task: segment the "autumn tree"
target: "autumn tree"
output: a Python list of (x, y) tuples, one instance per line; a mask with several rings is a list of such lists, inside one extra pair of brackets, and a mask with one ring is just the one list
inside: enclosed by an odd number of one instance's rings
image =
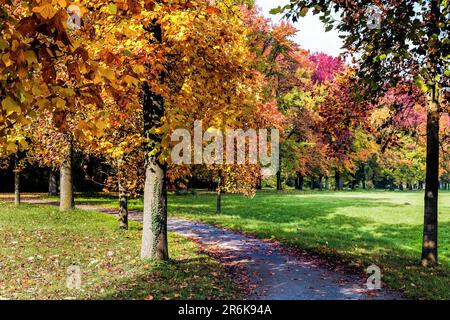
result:
[[(1, 145), (7, 150), (11, 150), (14, 137), (11, 131), (15, 126), (31, 118), (44, 117), (53, 120), (53, 127), (65, 138), (59, 140), (64, 145), (61, 149), (63, 156), (60, 163), (61, 177), (60, 209), (64, 211), (73, 208), (73, 190), (71, 174), (73, 147), (77, 132), (84, 136), (88, 128), (98, 132), (98, 128), (88, 121), (84, 121), (84, 128), (79, 128), (76, 123), (83, 123), (83, 114), (79, 109), (99, 111), (105, 99), (118, 97), (119, 94), (114, 95), (123, 79), (116, 77), (112, 70), (106, 68), (107, 62), (100, 60), (96, 50), (91, 57), (85, 47), (92, 48), (93, 43), (99, 44), (96, 37), (92, 20), (84, 19), (84, 29), (79, 26), (68, 28), (68, 19), (67, 2), (63, 0), (23, 1), (4, 0), (2, 4), (2, 17), (5, 21), (1, 26), (1, 37), (2, 49), (1, 70), (2, 78), (8, 85), (2, 86), (1, 99), (4, 113), (0, 119)], [(97, 9), (96, 5), (104, 5), (101, 1), (90, 1), (90, 9)], [(82, 16), (83, 9), (76, 12), (78, 21)], [(109, 12), (109, 16), (115, 16), (118, 12)], [(89, 10), (96, 13), (103, 10)]]
[[(444, 90), (449, 87), (449, 78), (448, 58), (450, 51), (449, 31), (450, 27), (448, 23), (449, 4), (446, 0), (418, 1), (379, 1), (368, 3), (358, 3), (351, 1), (332, 1), (296, 0), (283, 9), (287, 11), (286, 17), (296, 20), (312, 9), (330, 29), (334, 26), (343, 33), (345, 41), (344, 47), (351, 53), (356, 53), (353, 57), (358, 66), (360, 79), (369, 84), (372, 93), (382, 93), (382, 89), (388, 85), (392, 86), (405, 79), (414, 79), (416, 83), (428, 96), (427, 109), (427, 154), (423, 244), (421, 263), (425, 266), (438, 264), (438, 198), (439, 176), (439, 122), (442, 111), (442, 99)], [(367, 14), (368, 4), (377, 5), (381, 12), (381, 20), (379, 24)], [(341, 20), (335, 25), (332, 14), (340, 15)], [(273, 12), (281, 12), (280, 7)]]
[[(256, 69), (263, 74), (265, 78), (264, 93), (264, 98), (267, 103), (276, 102), (279, 112), (286, 113), (289, 108), (287, 105), (283, 105), (283, 98), (289, 91), (298, 86), (304, 87), (303, 79), (308, 77), (306, 74), (310, 66), (309, 55), (305, 50), (303, 50), (290, 38), (298, 32), (291, 24), (284, 22), (277, 24), (271, 25), (268, 20), (260, 15), (259, 11), (255, 8), (244, 9), (244, 18), (249, 29), (250, 44), (255, 56), (253, 60)], [(282, 174), (281, 169), (284, 165), (282, 160), (290, 153), (289, 146), (284, 146), (284, 135), (281, 139), (280, 169), (277, 173), (277, 190), (282, 190)], [(285, 131), (284, 134), (290, 134)]]

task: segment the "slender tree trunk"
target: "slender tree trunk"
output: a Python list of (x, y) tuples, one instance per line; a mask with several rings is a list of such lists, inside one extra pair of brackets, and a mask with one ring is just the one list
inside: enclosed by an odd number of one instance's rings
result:
[(281, 191), (282, 189), (281, 174), (281, 169), (279, 169), (276, 174), (276, 182), (277, 186), (276, 186), (278, 191)]
[(322, 191), (323, 189), (323, 177), (321, 176), (319, 176), (319, 181), (318, 179), (319, 186), (319, 190)]
[(336, 190), (341, 191), (343, 188), (342, 182), (342, 178), (341, 174), (337, 169), (335, 175)]
[(120, 182), (119, 183), (119, 228), (123, 230), (128, 230), (128, 197)]
[(329, 188), (329, 178), (330, 177), (326, 176), (325, 181), (325, 189), (328, 190)]
[(365, 191), (366, 187), (366, 173), (365, 166), (364, 164), (360, 165), (362, 166), (362, 189), (364, 189)]
[(50, 168), (49, 175), (49, 188), (48, 195), (51, 196), (57, 196), (58, 194), (58, 190), (56, 173), (51, 169)]
[(213, 192), (214, 192), (214, 184), (212, 176), (210, 175), (209, 179), (208, 180), (208, 191)]
[(296, 173), (295, 182), (295, 189), (299, 190), (303, 190), (303, 177), (301, 173), (299, 172)]
[(14, 178), (14, 195), (15, 195), (14, 199), (15, 205), (20, 205), (21, 201), (20, 188), (20, 174), (18, 166), (18, 155), (16, 155), (15, 159)]
[(219, 170), (218, 177), (217, 195), (217, 199), (216, 214), (220, 214), (222, 213), (221, 204), (221, 197), (222, 197), (221, 193), (222, 183), (222, 179), (223, 179), (221, 170)]
[(423, 242), (421, 262), (423, 266), (430, 266), (437, 265), (438, 261), (438, 198), (439, 176), (439, 121), (440, 117), (438, 99), (436, 89), (433, 89), (428, 103), (427, 118), (427, 149), (426, 170), (425, 193), (424, 225), (423, 236)]
[(72, 165), (73, 157), (73, 144), (70, 138), (68, 140), (68, 147), (64, 156), (64, 158), (60, 168), (60, 211), (66, 211), (70, 210), (74, 208), (73, 180), (72, 170), (73, 171)]
[(262, 179), (260, 176), (257, 181), (256, 189), (258, 190), (262, 190)]
[(299, 173), (297, 172), (295, 176), (294, 183), (294, 187), (297, 191), (299, 188)]

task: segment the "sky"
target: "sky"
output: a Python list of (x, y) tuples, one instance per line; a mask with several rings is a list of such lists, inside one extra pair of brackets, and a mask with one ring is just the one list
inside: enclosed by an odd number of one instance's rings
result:
[[(300, 18), (298, 22), (293, 25), (299, 30), (297, 35), (293, 40), (297, 42), (303, 49), (310, 50), (311, 53), (318, 52), (323, 52), (333, 56), (337, 56), (341, 53), (342, 41), (338, 36), (337, 32), (333, 30), (326, 32), (322, 22), (319, 20), (318, 16), (311, 15), (313, 13), (308, 13), (304, 18)], [(270, 10), (275, 7), (281, 6), (289, 2), (288, 0), (256, 0), (256, 5), (262, 8), (262, 13), (269, 18), (275, 23), (280, 22), (282, 15), (273, 15), (269, 14)]]

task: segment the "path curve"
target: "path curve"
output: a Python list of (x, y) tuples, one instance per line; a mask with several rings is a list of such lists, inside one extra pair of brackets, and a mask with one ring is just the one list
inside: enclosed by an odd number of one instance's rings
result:
[[(220, 260), (225, 266), (233, 268), (236, 280), (244, 283), (248, 289), (246, 299), (267, 300), (335, 300), (358, 299), (373, 299), (392, 300), (405, 299), (400, 293), (387, 290), (368, 291), (365, 284), (366, 280), (357, 275), (351, 274), (343, 270), (337, 270), (324, 265), (317, 260), (308, 256), (289, 253), (283, 246), (267, 241), (254, 238), (235, 232), (210, 225), (184, 219), (171, 217), (168, 221), (168, 227), (170, 231), (194, 240), (201, 246), (202, 250)], [(117, 211), (94, 205), (80, 204), (76, 208), (117, 215)], [(35, 199), (26, 199), (26, 203), (58, 205), (58, 202), (51, 202)], [(129, 220), (142, 221), (142, 213), (135, 211), (130, 211)]]

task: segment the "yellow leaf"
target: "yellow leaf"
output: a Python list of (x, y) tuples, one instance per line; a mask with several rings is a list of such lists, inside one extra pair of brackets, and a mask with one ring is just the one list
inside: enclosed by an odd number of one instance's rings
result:
[(34, 62), (34, 64), (38, 64), (37, 56), (36, 55), (32, 50), (29, 50), (25, 52), (25, 57), (28, 64), (28, 65), (32, 65)]
[(47, 85), (44, 83), (40, 84), (37, 84), (32, 87), (32, 94), (38, 97), (43, 96), (41, 97), (46, 97), (50, 95), (50, 92)]
[(135, 72), (137, 74), (143, 74), (145, 71), (145, 67), (142, 65), (133, 65), (132, 69), (134, 73)]
[(40, 14), (43, 18), (47, 20), (53, 18), (57, 11), (50, 3), (47, 3), (41, 6), (35, 7), (31, 10), (34, 12)]
[(26, 140), (22, 139), (19, 142), (21, 149), (24, 150), (28, 149), (29, 146)]
[(2, 60), (4, 63), (6, 67), (8, 67), (12, 65), (13, 63), (11, 59), (10, 60), (10, 55), (11, 54), (7, 53), (2, 56)]
[(62, 110), (64, 109), (66, 105), (66, 101), (58, 97), (57, 97), (53, 99), (52, 98), (52, 103), (54, 107), (58, 110)]
[(12, 98), (8, 96), (2, 101), (2, 106), (4, 110), (5, 110), (8, 116), (14, 112), (15, 112), (18, 114), (22, 113), (21, 112), (21, 108), (20, 107), (13, 98)]
[(127, 74), (124, 78), (124, 80), (127, 84), (132, 85), (137, 87), (139, 84), (139, 80), (135, 78), (128, 75)]
[(99, 74), (105, 78), (109, 80), (114, 80), (116, 78), (113, 70), (101, 67), (98, 70)]
[(61, 7), (65, 8), (67, 5), (66, 1), (64, 0), (57, 0), (57, 2)]
[(9, 46), (9, 42), (1, 38), (0, 39), (0, 51), (2, 51), (8, 48)]
[(12, 142), (8, 142), (7, 147), (7, 152), (12, 153), (16, 153), (18, 148), (17, 147), (16, 143)]

